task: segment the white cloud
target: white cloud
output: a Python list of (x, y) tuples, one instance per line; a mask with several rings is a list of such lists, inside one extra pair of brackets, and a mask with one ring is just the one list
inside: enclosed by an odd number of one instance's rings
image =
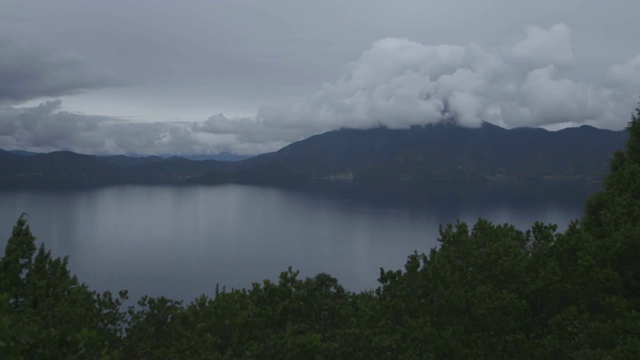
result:
[[(461, 126), (476, 127), (486, 120), (505, 127), (528, 126), (546, 126), (557, 123), (570, 124), (587, 124), (620, 129), (627, 121), (619, 109), (626, 111), (634, 104), (627, 88), (590, 84), (569, 78), (567, 72), (575, 63), (571, 41), (571, 31), (564, 23), (547, 28), (528, 27), (525, 39), (519, 42), (506, 54), (494, 53), (476, 44), (464, 46), (440, 45), (426, 45), (405, 39), (387, 38), (376, 42), (355, 61), (350, 64), (344, 74), (334, 84), (325, 84), (322, 89), (306, 100), (278, 108), (265, 109), (256, 116), (265, 127), (282, 127), (299, 129), (299, 136), (342, 127), (363, 128), (383, 125), (392, 128), (402, 128), (445, 121), (455, 121)], [(624, 79), (625, 87), (632, 83), (636, 90), (640, 85), (639, 56), (624, 64), (611, 66), (610, 77)]]
[(546, 125), (565, 122), (578, 123), (584, 123), (590, 121), (594, 121), (616, 115), (608, 113), (612, 105), (606, 90), (595, 88), (585, 83), (572, 81), (568, 79), (557, 79), (553, 77), (555, 70), (553, 65), (534, 70), (530, 73), (522, 87), (523, 101), (528, 104), (531, 111), (531, 115), (528, 120), (536, 125)]
[(482, 108), (481, 100), (476, 96), (467, 92), (454, 91), (451, 96), (449, 101), (452, 115), (456, 120), (459, 125), (467, 127), (474, 127), (482, 121), (481, 117), (479, 116)]
[[(382, 125), (394, 128), (399, 128), (432, 123), (456, 116), (464, 117), (468, 126), (479, 126), (481, 122), (477, 115), (480, 98), (471, 93), (481, 93), (491, 79), (500, 61), (493, 55), (476, 46), (425, 45), (405, 39), (388, 38), (376, 42), (360, 58), (349, 65), (348, 70), (335, 84), (325, 84), (321, 90), (306, 100), (275, 109), (263, 109), (257, 116), (267, 124), (280, 123), (303, 127), (308, 126), (315, 131), (343, 127), (364, 128)], [(455, 92), (455, 113), (447, 109), (448, 103)], [(468, 102), (473, 97), (473, 105)]]

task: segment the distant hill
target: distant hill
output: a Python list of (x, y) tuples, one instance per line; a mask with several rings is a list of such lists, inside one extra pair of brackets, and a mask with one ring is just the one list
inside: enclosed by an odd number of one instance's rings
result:
[(184, 155), (183, 157), (190, 160), (195, 160), (199, 161), (204, 160), (229, 161), (240, 161), (248, 159), (253, 156), (242, 155), (238, 155), (224, 152), (214, 155)]
[(218, 171), (225, 168), (224, 164), (216, 161), (193, 161), (182, 158), (139, 157), (115, 156), (101, 156), (85, 155), (64, 151), (27, 156), (14, 154), (0, 150), (0, 188), (71, 188), (88, 187), (123, 184), (178, 184), (183, 183), (187, 180), (201, 176), (210, 171)]
[(12, 151), (8, 151), (11, 153), (17, 155), (29, 156), (36, 155), (37, 153), (26, 151), (18, 150), (14, 150)]
[(311, 180), (339, 180), (365, 184), (420, 184), (425, 181), (471, 181), (535, 179), (597, 181), (608, 172), (608, 164), (613, 152), (623, 148), (627, 138), (626, 131), (611, 131), (585, 126), (552, 132), (541, 129), (527, 128), (505, 129), (486, 123), (482, 127), (473, 129), (447, 125), (435, 125), (405, 129), (380, 128), (364, 130), (345, 129), (323, 133), (289, 145), (278, 151), (235, 162), (208, 160), (197, 161), (178, 157), (165, 158), (161, 157), (95, 156), (61, 152), (24, 155), (0, 150), (0, 188), (29, 187), (79, 187), (121, 184), (157, 184), (240, 183), (285, 185)]
[(45, 187), (83, 187), (107, 184), (112, 182), (113, 165), (93, 156), (77, 154), (72, 152), (62, 151), (43, 154), (36, 154), (27, 156), (1, 151), (0, 156), (0, 187), (34, 187), (38, 188)]
[(365, 182), (394, 181), (410, 182), (427, 180), (474, 179), (512, 179), (535, 178), (558, 179), (600, 179), (608, 170), (608, 163), (614, 151), (622, 149), (627, 138), (626, 131), (610, 131), (587, 126), (566, 129), (555, 132), (532, 128), (520, 128), (509, 130), (486, 123), (482, 127), (475, 129), (446, 125), (437, 125), (396, 130), (381, 128), (362, 130), (347, 129), (320, 134), (292, 144), (276, 152), (255, 157), (242, 163), (245, 167), (266, 166), (283, 166), (306, 177), (330, 179), (352, 179)]

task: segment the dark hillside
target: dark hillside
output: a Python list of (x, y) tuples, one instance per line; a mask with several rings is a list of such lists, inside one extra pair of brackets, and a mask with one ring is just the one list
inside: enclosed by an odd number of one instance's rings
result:
[(524, 128), (508, 130), (486, 123), (482, 127), (475, 129), (458, 127), (453, 125), (436, 125), (406, 129), (379, 128), (364, 130), (344, 129), (317, 135), (289, 145), (278, 151), (235, 162), (208, 160), (196, 161), (178, 157), (93, 156), (62, 152), (25, 156), (4, 151), (0, 152), (0, 187), (79, 187), (121, 184), (206, 184), (233, 183), (283, 185), (316, 179), (345, 180), (368, 184), (421, 183), (425, 181), (469, 181), (534, 179), (599, 181), (608, 170), (608, 159), (611, 153), (622, 148), (627, 138), (627, 133), (598, 129), (586, 126), (553, 132), (540, 129)]
[(622, 148), (627, 136), (625, 132), (602, 130), (586, 126), (553, 132), (540, 129), (524, 128), (509, 130), (485, 123), (481, 128), (472, 129), (446, 125), (438, 125), (399, 130), (380, 128), (365, 130), (346, 129), (324, 133), (292, 144), (274, 153), (262, 155), (245, 161), (242, 165), (250, 167), (260, 164), (278, 164), (303, 173), (310, 177), (332, 177), (349, 174), (357, 178), (374, 180), (378, 177), (387, 177), (399, 180), (416, 180), (450, 178), (491, 178), (495, 177), (518, 178), (526, 177), (543, 178), (577, 178), (588, 179), (601, 177), (607, 170), (608, 157), (614, 151)]

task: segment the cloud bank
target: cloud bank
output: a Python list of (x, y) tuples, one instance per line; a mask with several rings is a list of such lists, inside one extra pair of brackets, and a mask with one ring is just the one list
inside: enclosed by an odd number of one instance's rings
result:
[(48, 52), (40, 48), (32, 47), (17, 43), (5, 38), (0, 38), (0, 105), (22, 102), (22, 101), (44, 97), (55, 97), (77, 93), (82, 90), (117, 85), (117, 81), (111, 77), (91, 69), (88, 62), (77, 54), (56, 54)]
[(283, 123), (309, 122), (320, 128), (329, 129), (341, 126), (361, 128), (381, 125), (397, 128), (448, 121), (464, 126), (477, 127), (485, 120), (506, 127), (564, 124), (591, 124), (602, 127), (620, 128), (628, 121), (629, 103), (633, 104), (640, 84), (639, 56), (623, 64), (613, 65), (607, 72), (610, 79), (609, 86), (587, 83), (571, 79), (566, 75), (575, 63), (571, 41), (571, 32), (565, 24), (559, 24), (547, 29), (528, 27), (525, 39), (501, 52), (491, 52), (476, 44), (464, 46), (441, 45), (437, 46), (425, 45), (405, 39), (389, 38), (377, 41), (357, 60), (350, 65), (346, 73), (335, 84), (327, 84), (313, 96), (305, 101), (277, 109), (264, 109), (256, 118), (267, 126)]
[[(478, 44), (460, 45), (428, 45), (401, 38), (388, 38), (377, 41), (357, 59), (348, 65), (337, 81), (323, 85), (317, 92), (304, 100), (278, 107), (263, 107), (254, 118), (228, 118), (221, 114), (212, 116), (204, 122), (180, 123), (134, 123), (111, 118), (81, 115), (60, 110), (60, 102), (48, 102), (36, 107), (27, 108), (5, 107), (0, 110), (0, 148), (18, 148), (36, 151), (66, 149), (88, 153), (166, 154), (213, 154), (224, 151), (239, 154), (254, 154), (275, 150), (287, 144), (320, 132), (342, 128), (367, 128), (381, 126), (398, 128), (446, 122), (468, 127), (479, 127), (484, 120), (507, 128), (523, 126), (557, 128), (587, 124), (605, 128), (622, 129), (627, 122), (640, 90), (640, 54), (629, 60), (601, 70), (603, 80), (597, 84), (573, 79), (571, 71), (580, 65), (573, 52), (572, 31), (564, 23), (547, 28), (527, 27), (523, 40), (494, 52)], [(34, 97), (29, 91), (40, 94), (90, 86), (93, 82), (86, 80), (84, 84), (65, 87), (54, 81), (48, 91), (41, 90), (36, 86), (17, 86), (17, 90), (2, 90), (5, 98), (16, 99)]]
[(283, 147), (285, 143), (263, 142), (258, 138), (251, 138), (255, 141), (239, 142), (237, 135), (229, 133), (212, 133), (201, 131), (202, 124), (186, 122), (136, 122), (103, 116), (95, 116), (73, 113), (61, 109), (61, 100), (46, 102), (34, 107), (0, 107), (0, 148), (7, 150), (17, 149), (36, 152), (47, 152), (65, 150), (88, 154), (173, 155), (214, 154), (232, 151), (238, 154), (255, 154), (269, 151), (278, 146)]

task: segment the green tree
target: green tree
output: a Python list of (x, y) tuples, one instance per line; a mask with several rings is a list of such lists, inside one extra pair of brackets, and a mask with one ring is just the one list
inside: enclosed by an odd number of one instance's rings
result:
[(14, 358), (107, 358), (118, 355), (109, 349), (115, 347), (116, 336), (109, 336), (118, 325), (114, 324), (105, 325), (103, 315), (119, 303), (109, 300), (107, 296), (102, 296), (100, 303), (85, 285), (79, 283), (76, 277), (70, 275), (67, 258), (53, 258), (50, 251), (46, 251), (43, 245), (36, 251), (35, 239), (23, 213), (18, 220), (7, 243), (4, 256), (0, 261), (0, 299), (4, 299), (0, 307), (4, 328), (1, 333), (0, 350), (4, 347)]
[(591, 197), (586, 205), (582, 224), (586, 231), (598, 240), (598, 258), (602, 265), (609, 267), (621, 276), (626, 295), (640, 297), (640, 263), (637, 259), (640, 254), (640, 119), (640, 104), (636, 109), (627, 128), (629, 135), (625, 150), (616, 152), (610, 164), (610, 173), (605, 181), (605, 190)]
[(627, 128), (629, 136), (625, 149), (615, 153), (610, 163), (610, 173), (605, 180), (605, 189), (591, 197), (585, 207), (585, 212), (582, 220), (583, 226), (596, 236), (604, 237), (614, 231), (636, 225), (640, 222), (640, 184), (638, 180), (640, 176), (640, 104), (632, 116)]

